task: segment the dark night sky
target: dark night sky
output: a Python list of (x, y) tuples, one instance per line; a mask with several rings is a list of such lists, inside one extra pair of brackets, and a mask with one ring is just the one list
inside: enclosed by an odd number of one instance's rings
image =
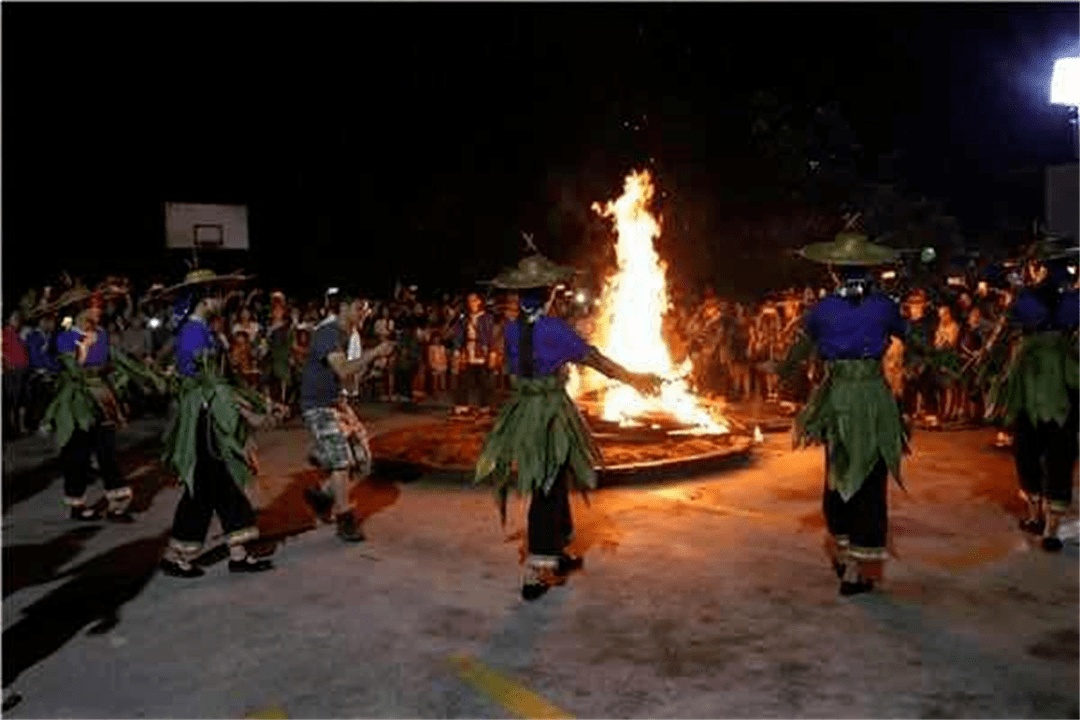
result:
[(735, 191), (752, 156), (747, 101), (756, 89), (775, 88), (799, 102), (837, 101), (862, 143), (873, 151), (903, 150), (910, 185), (950, 202), (963, 221), (986, 203), (990, 171), (1059, 160), (1070, 150), (1061, 110), (1047, 104), (1053, 58), (1078, 52), (1078, 4), (1005, 4), (524, 4), (51, 4), (3, 4), (4, 294), (22, 277), (40, 279), (64, 267), (89, 273), (152, 267), (174, 279), (180, 261), (165, 254), (160, 203), (167, 200), (249, 204), (253, 252), (243, 265), (287, 286), (341, 282), (380, 290), (402, 272), (421, 282), (460, 286), (517, 259), (519, 229), (534, 230), (549, 253), (570, 260), (581, 238), (548, 236), (546, 222), (555, 211), (583, 212), (591, 201), (613, 196), (625, 172), (652, 158), (663, 189), (678, 189), (679, 202), (708, 204)]

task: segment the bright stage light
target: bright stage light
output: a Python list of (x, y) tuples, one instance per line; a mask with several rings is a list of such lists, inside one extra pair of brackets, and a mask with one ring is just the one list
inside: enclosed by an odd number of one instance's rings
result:
[(1051, 82), (1051, 103), (1054, 104), (1075, 107), (1080, 106), (1080, 56), (1056, 59)]

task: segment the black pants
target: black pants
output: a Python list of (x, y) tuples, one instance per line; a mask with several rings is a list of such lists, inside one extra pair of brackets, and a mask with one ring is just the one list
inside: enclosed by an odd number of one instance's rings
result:
[(914, 415), (918, 405), (918, 395), (921, 394), (923, 398), (923, 410), (929, 414), (937, 414), (938, 408), (938, 396), (939, 388), (931, 372), (926, 371), (907, 380), (904, 385), (903, 396), (903, 409), (907, 414)]
[(61, 461), (64, 478), (64, 492), (69, 499), (83, 498), (91, 479), (90, 459), (92, 453), (96, 455), (105, 491), (120, 489), (125, 486), (116, 459), (116, 430), (114, 425), (99, 425), (92, 426), (87, 432), (76, 428), (67, 444), (61, 449)]
[(455, 403), (462, 406), (469, 405), (470, 396), (476, 395), (478, 399), (477, 405), (481, 407), (489, 407), (491, 403), (491, 373), (485, 364), (464, 364), (462, 368), (458, 383)]
[(569, 473), (572, 472), (567, 464), (560, 472), (548, 493), (534, 492), (531, 497), (528, 518), (528, 550), (531, 555), (556, 556), (562, 553), (570, 540), (573, 528), (569, 496)]
[(412, 399), (413, 388), (416, 374), (419, 368), (413, 364), (395, 369), (395, 392), (408, 398)]
[(211, 446), (212, 440), (208, 435), (208, 419), (205, 410), (200, 416), (197, 433), (197, 458), (194, 473), (194, 492), (186, 488), (176, 511), (172, 534), (175, 541), (200, 546), (205, 540), (212, 517), (216, 512), (224, 531), (228, 534), (255, 527), (256, 514), (248, 498), (231, 477), (225, 464)]
[(13, 435), (17, 433), (18, 425), (19, 408), (25, 407), (27, 383), (30, 371), (28, 367), (23, 367), (3, 371), (2, 376), (2, 385), (4, 408), (4, 432)]
[(288, 378), (284, 379), (272, 373), (268, 381), (269, 390), (269, 394), (272, 401), (281, 404), (287, 404), (289, 400), (289, 395)]
[(884, 460), (879, 460), (858, 491), (845, 503), (839, 492), (829, 488), (827, 478), (823, 501), (823, 510), (829, 532), (835, 537), (848, 539), (852, 548), (872, 550), (884, 550), (888, 523), (887, 514), (887, 483), (888, 471)]
[(26, 392), (27, 400), (26, 427), (31, 431), (36, 430), (40, 425), (46, 409), (51, 400), (51, 394), (49, 376), (37, 371), (32, 371), (29, 378)]
[(1060, 426), (1053, 422), (1041, 422), (1034, 425), (1023, 412), (1018, 417), (1015, 428), (1014, 455), (1021, 487), (1025, 493), (1031, 496), (1043, 496), (1062, 510), (1072, 502), (1073, 468), (1080, 453), (1078, 438), (1080, 431), (1080, 419), (1078, 415), (1078, 404), (1074, 396), (1068, 417), (1064, 425)]

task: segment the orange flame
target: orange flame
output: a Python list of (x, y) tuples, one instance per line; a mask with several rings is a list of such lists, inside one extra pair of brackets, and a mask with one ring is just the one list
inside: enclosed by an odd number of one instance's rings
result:
[[(666, 379), (660, 397), (646, 398), (628, 386), (620, 384), (604, 387), (602, 419), (626, 426), (642, 425), (646, 415), (666, 415), (694, 428), (684, 432), (713, 434), (729, 432), (727, 426), (702, 407), (690, 390), (687, 378), (691, 369), (690, 359), (677, 368), (662, 335), (662, 322), (670, 304), (667, 289), (666, 268), (653, 244), (662, 231), (659, 221), (648, 209), (656, 191), (650, 173), (634, 171), (626, 178), (622, 195), (614, 201), (593, 204), (592, 209), (603, 217), (612, 219), (617, 233), (616, 251), (618, 268), (605, 287), (593, 342), (603, 353), (633, 371), (654, 373)], [(575, 376), (569, 389), (573, 396), (586, 390), (584, 378)]]

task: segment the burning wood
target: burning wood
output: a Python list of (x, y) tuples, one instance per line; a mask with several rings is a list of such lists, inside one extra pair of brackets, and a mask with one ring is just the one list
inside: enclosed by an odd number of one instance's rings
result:
[(614, 222), (618, 271), (608, 280), (601, 298), (600, 312), (591, 341), (606, 355), (633, 371), (654, 373), (666, 379), (662, 392), (657, 398), (645, 398), (627, 385), (610, 387), (591, 371), (573, 377), (569, 390), (578, 401), (602, 396), (600, 419), (626, 427), (671, 426), (673, 432), (693, 434), (723, 434), (729, 431), (728, 423), (720, 416), (710, 412), (690, 390), (688, 380), (691, 368), (689, 358), (677, 367), (663, 333), (663, 321), (670, 305), (664, 264), (653, 244), (661, 231), (660, 223), (648, 208), (656, 192), (648, 171), (631, 173), (626, 179), (622, 196), (603, 205), (594, 202), (593, 210)]

